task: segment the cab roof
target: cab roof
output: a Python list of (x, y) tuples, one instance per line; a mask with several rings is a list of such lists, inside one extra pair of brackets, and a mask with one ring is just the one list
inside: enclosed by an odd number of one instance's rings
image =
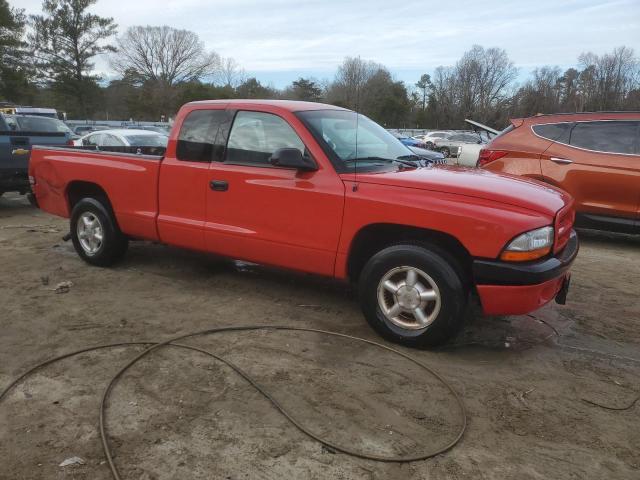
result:
[(226, 105), (233, 108), (249, 108), (253, 106), (271, 106), (275, 108), (292, 112), (315, 110), (336, 110), (349, 111), (347, 109), (333, 105), (314, 102), (299, 101), (291, 100), (268, 100), (246, 99), (222, 99), (220, 100), (210, 100), (190, 102), (186, 105)]

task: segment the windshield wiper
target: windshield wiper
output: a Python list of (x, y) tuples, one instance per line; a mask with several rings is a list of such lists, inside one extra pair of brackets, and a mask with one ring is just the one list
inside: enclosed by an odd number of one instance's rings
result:
[(403, 160), (399, 158), (393, 159), (383, 157), (375, 156), (368, 156), (366, 157), (358, 157), (354, 159), (350, 159), (351, 162), (364, 161), (373, 160), (389, 162), (393, 163), (397, 163), (414, 168), (417, 166), (412, 162)]

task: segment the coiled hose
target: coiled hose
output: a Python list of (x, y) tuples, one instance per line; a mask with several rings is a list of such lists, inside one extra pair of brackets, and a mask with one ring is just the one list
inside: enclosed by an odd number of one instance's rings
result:
[[(244, 379), (262, 395), (271, 402), (273, 406), (299, 430), (314, 440), (331, 449), (353, 456), (369, 460), (400, 463), (424, 460), (440, 454), (454, 447), (461, 439), (466, 429), (467, 421), (466, 412), (462, 400), (450, 383), (434, 370), (413, 357), (398, 350), (370, 340), (340, 333), (310, 328), (269, 325), (252, 325), (248, 326), (233, 326), (213, 328), (177, 336), (159, 343), (143, 342), (122, 342), (88, 347), (61, 355), (38, 364), (15, 379), (0, 393), (0, 401), (20, 382), (37, 370), (61, 360), (91, 351), (118, 347), (148, 345), (150, 346), (123, 366), (109, 382), (103, 393), (99, 409), (99, 424), (101, 441), (104, 454), (114, 480), (123, 480), (114, 462), (106, 429), (105, 415), (108, 398), (113, 388), (121, 376), (141, 359), (154, 351), (167, 346), (195, 351), (213, 358), (228, 366)], [(359, 451), (343, 446), (335, 444), (311, 431), (295, 418), (274, 398), (249, 375), (232, 362), (211, 352), (193, 346), (176, 343), (181, 340), (192, 337), (230, 332), (256, 331), (258, 330), (308, 332), (348, 339), (374, 346), (400, 356), (425, 370), (443, 384), (455, 399), (461, 420), (458, 432), (446, 445), (419, 454), (400, 456), (382, 456)]]

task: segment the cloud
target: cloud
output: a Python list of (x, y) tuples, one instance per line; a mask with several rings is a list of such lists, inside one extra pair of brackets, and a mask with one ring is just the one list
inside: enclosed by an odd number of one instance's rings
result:
[[(397, 2), (386, 0), (214, 0), (171, 0), (167, 1), (141, 0), (124, 4), (121, 0), (100, 0), (91, 10), (101, 15), (114, 17), (121, 31), (133, 24), (166, 25), (195, 31), (209, 47), (224, 56), (232, 56), (247, 70), (257, 75), (291, 71), (291, 79), (305, 72), (332, 72), (346, 56), (358, 56), (378, 62), (398, 71), (432, 71), (437, 65), (451, 65), (473, 44), (503, 47), (517, 65), (526, 68), (537, 65), (573, 65), (582, 51), (606, 52), (622, 44), (640, 50), (640, 2), (633, 0), (598, 1), (592, 0), (539, 0), (532, 2), (509, 0), (459, 0), (449, 5), (438, 1), (408, 0)], [(39, 10), (40, 1), (20, 0), (20, 7), (33, 14)], [(95, 68), (109, 74), (107, 62), (98, 59)]]

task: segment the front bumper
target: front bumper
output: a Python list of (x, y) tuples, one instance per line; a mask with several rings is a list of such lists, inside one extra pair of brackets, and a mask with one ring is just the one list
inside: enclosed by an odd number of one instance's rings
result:
[(475, 260), (473, 264), (473, 274), (484, 313), (488, 315), (509, 315), (526, 314), (539, 308), (553, 299), (557, 299), (559, 303), (564, 303), (568, 288), (570, 276), (569, 270), (578, 253), (579, 244), (576, 232), (572, 231), (569, 241), (562, 251), (553, 257), (538, 261), (522, 263), (514, 263), (492, 260)]

